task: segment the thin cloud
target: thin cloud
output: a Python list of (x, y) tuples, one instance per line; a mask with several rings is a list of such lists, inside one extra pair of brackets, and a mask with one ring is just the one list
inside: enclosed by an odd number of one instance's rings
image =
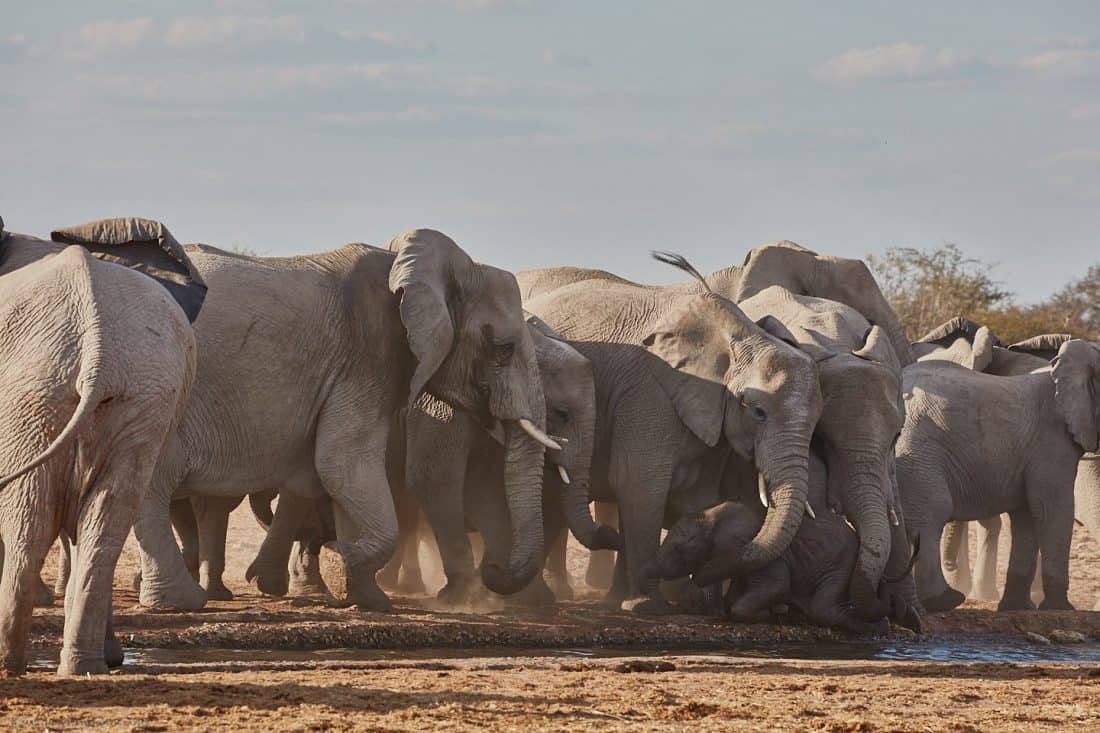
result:
[(1039, 77), (1055, 79), (1079, 79), (1100, 77), (1100, 49), (1080, 48), (1060, 48), (1023, 58), (1017, 63), (1020, 68)]
[(301, 19), (291, 16), (270, 17), (266, 16), (223, 16), (219, 17), (199, 17), (177, 18), (171, 21), (163, 35), (163, 41), (172, 48), (191, 49), (214, 46), (218, 47), (264, 43), (278, 43), (301, 44), (306, 40), (306, 31)]
[(542, 62), (547, 66), (575, 68), (589, 68), (593, 66), (592, 60), (586, 56), (564, 52), (558, 52), (548, 49), (543, 52)]
[(1054, 163), (1074, 165), (1095, 165), (1100, 164), (1100, 148), (1076, 148), (1057, 153), (1053, 158)]
[(853, 83), (879, 81), (930, 81), (954, 78), (978, 65), (972, 57), (965, 52), (950, 48), (932, 48), (925, 45), (904, 42), (895, 44), (849, 50), (828, 60), (811, 70), (811, 76), (818, 81), (829, 83)]
[(137, 49), (153, 38), (155, 33), (155, 25), (152, 19), (147, 17), (127, 20), (107, 20), (94, 22), (81, 27), (77, 33), (77, 47), (69, 52), (70, 56), (81, 58), (92, 58)]

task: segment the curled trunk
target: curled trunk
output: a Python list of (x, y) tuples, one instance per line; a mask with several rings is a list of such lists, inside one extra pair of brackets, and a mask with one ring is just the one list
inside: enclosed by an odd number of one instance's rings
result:
[(889, 613), (889, 608), (883, 606), (878, 589), (885, 573), (892, 543), (888, 504), (889, 486), (883, 469), (862, 474), (855, 484), (841, 488), (844, 503), (850, 520), (858, 533), (859, 549), (849, 586), (850, 600), (857, 616), (868, 621), (879, 620)]
[(489, 590), (502, 594), (511, 594), (523, 589), (542, 568), (543, 554), (542, 498), (543, 446), (527, 435), (516, 422), (509, 422), (505, 430), (506, 436), (504, 466), (504, 478), (511, 528), (511, 546), (507, 568), (491, 561), (483, 563), (481, 570), (483, 582)]
[[(582, 545), (590, 550), (621, 550), (623, 546), (621, 535), (614, 528), (597, 523), (590, 511), (589, 487), (592, 456), (594, 447), (595, 414), (579, 419), (575, 442), (568, 443), (561, 457), (561, 466), (570, 467), (568, 485), (562, 485), (563, 513), (569, 530)], [(559, 467), (551, 456), (547, 461), (552, 474), (558, 475)]]
[(747, 544), (740, 556), (719, 557), (710, 559), (692, 578), (697, 585), (705, 586), (727, 579), (735, 574), (748, 572), (766, 565), (778, 558), (789, 546), (803, 519), (808, 495), (809, 430), (806, 437), (785, 441), (789, 447), (784, 460), (774, 462), (783, 468), (770, 472), (766, 464), (757, 466), (764, 479), (770, 503), (763, 525), (751, 542)]

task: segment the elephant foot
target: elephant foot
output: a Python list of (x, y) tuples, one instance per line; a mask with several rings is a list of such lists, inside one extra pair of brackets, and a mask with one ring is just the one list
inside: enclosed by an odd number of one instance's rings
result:
[(682, 585), (676, 599), (676, 607), (680, 613), (705, 616), (721, 615), (723, 611), (721, 584), (715, 584), (704, 588), (689, 582)]
[(288, 595), (299, 597), (322, 596), (331, 595), (330, 591), (323, 581), (319, 578), (315, 580), (292, 577), (289, 584), (288, 591)]
[(1006, 577), (1004, 592), (998, 606), (997, 611), (1026, 611), (1035, 610), (1036, 606), (1032, 601), (1030, 596), (1031, 576), (1020, 575), (1009, 572)]
[(111, 632), (106, 638), (104, 642), (104, 662), (109, 669), (114, 669), (122, 667), (124, 663), (124, 651), (117, 637)]
[(140, 604), (148, 608), (163, 610), (196, 611), (201, 609), (205, 606), (207, 599), (206, 591), (188, 575), (175, 582), (162, 585), (143, 580), (139, 597)]
[(437, 593), (436, 598), (443, 606), (454, 608), (465, 607), (475, 605), (483, 598), (484, 592), (483, 586), (472, 577), (460, 577), (449, 580), (445, 586)]
[(640, 615), (651, 616), (661, 616), (673, 614), (674, 610), (669, 602), (660, 597), (640, 596), (623, 600), (620, 609)]
[(109, 674), (108, 665), (103, 656), (96, 654), (83, 654), (63, 649), (57, 672), (59, 676), (79, 676)]
[(934, 597), (920, 600), (922, 604), (929, 613), (944, 612), (952, 610), (963, 603), (966, 597), (961, 593), (953, 588), (947, 587), (943, 592)]
[(536, 576), (528, 585), (518, 592), (507, 597), (511, 604), (529, 607), (537, 607), (552, 606), (555, 602), (555, 595), (541, 576)]
[(26, 657), (25, 652), (21, 651), (19, 653), (6, 651), (0, 653), (0, 676), (5, 677), (11, 677), (22, 676), (26, 671)]
[(549, 588), (557, 601), (569, 601), (574, 600), (575, 594), (568, 578), (556, 572), (546, 572), (544, 578)]
[(923, 625), (921, 615), (918, 609), (904, 601), (896, 600), (894, 612), (891, 615), (891, 619), (898, 625), (918, 634), (922, 633)]
[(385, 612), (392, 612), (393, 606), (391, 601), (378, 585), (375, 579), (375, 572), (371, 571), (362, 558), (363, 553), (358, 547), (342, 541), (335, 541), (324, 544), (320, 554), (320, 574), (330, 593), (330, 603), (338, 607), (357, 606), (359, 610)]
[(1075, 608), (1064, 595), (1057, 598), (1051, 598), (1048, 594), (1038, 606), (1038, 610), (1042, 611), (1053, 610), (1060, 610), (1073, 611)]
[(54, 592), (39, 578), (37, 582), (37, 586), (35, 590), (35, 596), (34, 607), (52, 607), (54, 600)]
[(287, 594), (289, 586), (289, 573), (285, 565), (260, 560), (256, 560), (247, 568), (245, 576), (247, 581), (254, 584), (262, 594), (270, 596), (281, 597)]
[(234, 595), (224, 584), (220, 579), (208, 582), (205, 587), (207, 594), (208, 600), (228, 601), (233, 600)]

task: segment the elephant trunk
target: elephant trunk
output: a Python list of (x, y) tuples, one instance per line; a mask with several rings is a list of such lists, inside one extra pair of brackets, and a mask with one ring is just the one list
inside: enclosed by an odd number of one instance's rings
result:
[[(621, 535), (612, 527), (598, 524), (590, 510), (589, 487), (592, 456), (594, 447), (595, 417), (593, 407), (593, 414), (576, 420), (575, 442), (567, 445), (562, 453), (562, 462), (551, 469), (564, 482), (568, 475), (568, 483), (562, 487), (563, 512), (569, 530), (580, 543), (589, 550), (621, 550), (623, 546)], [(563, 475), (567, 465), (573, 468)], [(547, 460), (549, 466), (555, 461)]]
[[(511, 547), (507, 568), (492, 562), (484, 562), (481, 569), (483, 583), (491, 591), (501, 594), (512, 594), (524, 588), (541, 569), (543, 562), (542, 481), (544, 458), (544, 447), (529, 436), (517, 422), (509, 422), (506, 427), (504, 477), (511, 529)], [(540, 415), (536, 424), (544, 424), (544, 418)]]
[[(749, 572), (767, 565), (776, 559), (788, 548), (803, 519), (808, 495), (809, 436), (812, 431), (808, 427), (804, 434), (788, 435), (781, 442), (788, 448), (782, 458), (765, 463), (758, 460), (757, 467), (763, 479), (764, 493), (769, 505), (762, 527), (739, 555), (713, 558), (692, 576), (695, 583), (703, 587), (725, 580), (735, 574)], [(768, 470), (771, 465), (779, 466), (774, 470)]]
[(849, 585), (849, 595), (857, 617), (870, 621), (881, 619), (889, 613), (889, 608), (884, 606), (880, 599), (879, 588), (886, 569), (892, 544), (891, 527), (887, 497), (890, 493), (888, 479), (885, 473), (885, 461), (879, 461), (834, 472), (846, 485), (838, 489), (849, 519), (857, 531), (859, 542), (858, 556)]

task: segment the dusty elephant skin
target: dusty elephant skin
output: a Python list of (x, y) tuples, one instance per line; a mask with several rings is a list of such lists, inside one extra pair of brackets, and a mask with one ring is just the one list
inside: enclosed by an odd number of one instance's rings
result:
[(0, 530), (5, 551), (0, 595), (0, 663), (7, 672), (21, 674), (25, 667), (28, 628), (43, 559), (60, 531), (73, 539), (74, 562), (65, 597), (64, 645), (58, 672), (62, 674), (107, 673), (107, 662), (120, 663), (120, 650), (110, 631), (112, 581), (120, 550), (147, 492), (154, 468), (181, 415), (195, 373), (195, 339), (185, 314), (158, 282), (127, 268), (97, 260), (81, 246), (66, 247), (11, 233), (0, 242), (0, 361), (4, 366), (0, 383)]
[(1064, 342), (1050, 369), (1020, 376), (1002, 377), (975, 372), (949, 362), (933, 361), (914, 364), (905, 370), (907, 421), (898, 445), (898, 477), (911, 533), (921, 535), (921, 544), (932, 549), (918, 561), (917, 583), (923, 603), (931, 610), (946, 610), (962, 602), (962, 594), (948, 587), (941, 570), (939, 541), (942, 528), (949, 520), (976, 520), (1008, 512), (1012, 519), (1012, 555), (1000, 608), (1008, 610), (1032, 608), (1029, 593), (1037, 551), (1041, 548), (1044, 598), (1040, 608), (1071, 608), (1067, 599), (1069, 546), (1073, 528), (1074, 476), (1083, 453), (1097, 450), (1096, 394), (1100, 349), (1085, 341)]
[[(759, 566), (770, 562), (788, 545), (804, 512), (810, 435), (820, 412), (820, 394), (812, 359), (751, 321), (735, 305), (711, 290), (678, 292), (607, 281), (596, 289), (581, 281), (545, 293), (527, 302), (527, 307), (568, 340), (592, 363), (596, 383), (597, 433), (590, 498), (618, 502), (625, 549), (625, 576), (610, 597), (642, 612), (666, 613), (670, 610), (654, 581), (643, 572), (657, 545), (665, 516), (700, 510), (717, 502), (719, 472), (729, 450), (751, 459), (763, 477), (773, 505), (758, 535), (741, 556), (718, 559), (704, 574), (726, 578), (729, 565)], [(691, 268), (673, 255), (681, 267)]]
[(338, 550), (352, 572), (349, 600), (364, 608), (387, 609), (390, 604), (373, 579), (393, 551), (398, 530), (383, 460), (394, 413), (428, 392), (504, 434), (512, 484), (517, 496), (513, 506), (519, 543), (498, 573), (519, 578), (532, 571), (542, 551), (541, 486), (544, 445), (555, 445), (544, 435), (545, 415), (532, 342), (524, 321), (515, 279), (506, 272), (473, 262), (449, 237), (431, 230), (418, 230), (396, 237), (385, 250), (357, 244), (319, 255), (284, 258), (244, 257), (201, 246), (188, 249), (210, 292), (195, 326), (199, 357), (196, 383), (177, 437), (159, 468), (134, 530), (143, 549), (141, 596), (144, 606), (197, 610), (205, 604), (206, 594), (188, 573), (169, 527), (170, 500), (196, 495), (231, 497), (274, 487), (307, 501), (325, 495), (332, 499)]

